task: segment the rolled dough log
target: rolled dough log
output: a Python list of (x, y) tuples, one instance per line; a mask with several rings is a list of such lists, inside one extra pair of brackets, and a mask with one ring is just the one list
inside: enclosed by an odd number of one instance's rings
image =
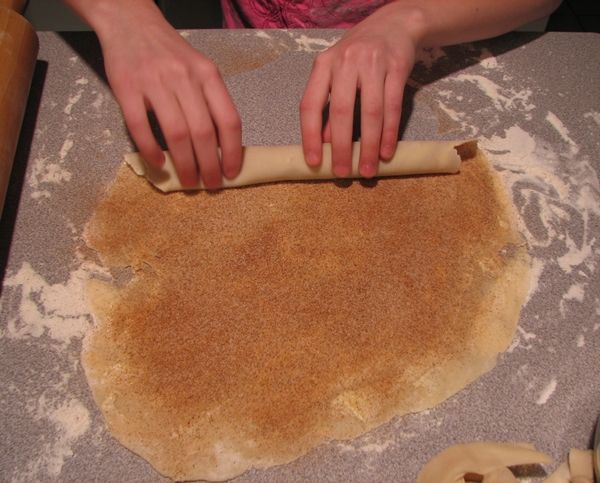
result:
[[(223, 187), (228, 188), (279, 181), (335, 178), (332, 172), (331, 159), (331, 144), (323, 144), (323, 161), (319, 167), (315, 168), (306, 165), (301, 145), (266, 146), (248, 146), (244, 148), (243, 163), (241, 171), (235, 179), (223, 179)], [(476, 141), (400, 141), (394, 156), (390, 161), (384, 161), (379, 164), (378, 176), (389, 176), (446, 173), (455, 173), (459, 171), (461, 160), (475, 156), (477, 146)], [(155, 187), (164, 192), (184, 190), (179, 181), (169, 152), (165, 152), (166, 162), (162, 168), (157, 168), (146, 163), (139, 153), (129, 153), (125, 155), (125, 160), (138, 175), (146, 177)], [(358, 165), (360, 142), (354, 142), (352, 154), (352, 178), (359, 178)], [(190, 190), (204, 189), (202, 182)]]

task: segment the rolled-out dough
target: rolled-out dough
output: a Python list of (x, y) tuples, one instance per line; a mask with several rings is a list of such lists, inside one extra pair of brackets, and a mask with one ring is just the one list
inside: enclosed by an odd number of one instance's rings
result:
[[(334, 179), (331, 163), (331, 144), (324, 144), (322, 162), (318, 168), (309, 167), (305, 162), (302, 147), (298, 145), (272, 146), (248, 146), (244, 148), (242, 170), (235, 179), (223, 179), (223, 188), (236, 187), (277, 181), (315, 179)], [(461, 158), (473, 156), (476, 150), (476, 141), (400, 141), (393, 158), (379, 164), (378, 176), (391, 176), (442, 173), (455, 173), (459, 171)], [(164, 192), (178, 191), (183, 189), (177, 175), (169, 152), (165, 151), (166, 162), (161, 169), (146, 163), (139, 153), (130, 153), (125, 155), (125, 160), (138, 175), (146, 177), (155, 187)], [(360, 143), (356, 142), (353, 145), (352, 169), (351, 178), (359, 178), (358, 165)], [(201, 181), (196, 187), (186, 188), (192, 190), (205, 189)]]
[(112, 282), (91, 280), (88, 293), (97, 324), (85, 339), (82, 361), (92, 392), (111, 433), (128, 448), (147, 459), (158, 471), (176, 480), (227, 480), (253, 467), (264, 468), (292, 461), (327, 440), (353, 438), (397, 416), (430, 408), (451, 396), (494, 366), (498, 355), (511, 343), (528, 287), (529, 258), (501, 181), (481, 153), (462, 165), (460, 175), (378, 179), (376, 184), (278, 183), (217, 192), (175, 193), (165, 197), (123, 165), (113, 186), (98, 205), (86, 231), (86, 241), (99, 255), (104, 265), (122, 275), (125, 266), (132, 275)]

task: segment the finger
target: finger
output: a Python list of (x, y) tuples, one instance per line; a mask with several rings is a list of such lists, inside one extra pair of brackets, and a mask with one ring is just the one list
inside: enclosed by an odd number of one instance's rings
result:
[(321, 54), (315, 61), (300, 104), (300, 114), (302, 141), (305, 159), (310, 166), (317, 166), (321, 163), (322, 145), (322, 119), (324, 106), (326, 105), (329, 96), (331, 77), (331, 67), (329, 63), (329, 57)]
[(372, 177), (376, 175), (379, 161), (380, 145), (382, 134), (384, 110), (383, 104), (384, 100), (384, 71), (381, 69), (371, 69), (365, 76), (361, 84), (361, 101), (360, 105), (361, 113), (361, 137), (360, 146), (359, 169), (361, 176), (368, 177)]
[(160, 146), (156, 140), (150, 126), (145, 104), (141, 96), (135, 96), (126, 94), (123, 96), (117, 96), (120, 102), (126, 124), (135, 143), (143, 158), (149, 163), (160, 168), (164, 163), (164, 155)]
[(332, 161), (333, 171), (336, 176), (345, 177), (351, 175), (352, 163), (352, 135), (354, 108), (356, 98), (357, 82), (357, 77), (356, 72), (353, 68), (349, 67), (341, 69), (335, 76), (332, 83), (331, 91), (330, 114), (331, 129)]
[(383, 124), (381, 142), (380, 155), (381, 159), (387, 160), (391, 159), (396, 151), (399, 133), (403, 98), (403, 94), (408, 75), (395, 72), (389, 72), (385, 80), (384, 89), (384, 103)]
[(148, 101), (155, 113), (164, 135), (175, 166), (175, 168), (182, 186), (187, 187), (192, 187), (198, 184), (198, 171), (193, 151), (189, 128), (181, 107), (174, 94), (164, 88), (154, 87), (148, 94)]
[(217, 138), (214, 125), (210, 115), (207, 103), (200, 87), (195, 87), (190, 81), (186, 80), (179, 83), (177, 90), (178, 98), (189, 129), (191, 140), (202, 182), (207, 189), (217, 189), (221, 187), (222, 181), (221, 165), (219, 161)]
[(216, 67), (209, 75), (205, 84), (204, 95), (208, 105), (209, 113), (217, 130), (218, 139), (221, 150), (221, 160), (223, 172), (226, 177), (231, 179), (235, 177), (239, 174), (242, 164), (242, 129), (240, 117), (221, 77)]

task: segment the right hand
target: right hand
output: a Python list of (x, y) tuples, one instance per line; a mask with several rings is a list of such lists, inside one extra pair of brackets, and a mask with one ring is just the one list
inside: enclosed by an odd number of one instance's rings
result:
[[(200, 178), (208, 189), (218, 189), (222, 183), (222, 175), (233, 179), (240, 171), (242, 160), (241, 129), (240, 118), (218, 70), (213, 62), (190, 46), (161, 16), (151, 22), (142, 23), (136, 28), (133, 22), (126, 28), (114, 29), (112, 35), (101, 38), (107, 76), (114, 93), (122, 109), (126, 124), (142, 156), (151, 164), (161, 167), (164, 162), (164, 155), (150, 127), (147, 111), (153, 111), (160, 125), (172, 157), (179, 179), (184, 187), (191, 187), (197, 184)], [(218, 146), (222, 150), (219, 157)]]

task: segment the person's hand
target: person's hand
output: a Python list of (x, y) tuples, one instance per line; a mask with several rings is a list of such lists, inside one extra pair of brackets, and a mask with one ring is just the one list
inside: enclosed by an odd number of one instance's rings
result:
[[(340, 177), (349, 176), (351, 169), (352, 131), (354, 109), (357, 91), (360, 95), (361, 135), (359, 166), (361, 176), (370, 177), (376, 175), (380, 158), (386, 160), (392, 157), (396, 148), (399, 128), (404, 87), (413, 66), (418, 43), (419, 21), (410, 11), (403, 14), (397, 7), (392, 13), (383, 7), (348, 31), (339, 42), (316, 57), (300, 106), (302, 135), (305, 157), (308, 165), (317, 166), (321, 161), (322, 142), (332, 142), (332, 161), (334, 174)], [(323, 129), (322, 116), (327, 102), (329, 102), (329, 117), (327, 125)]]
[[(128, 28), (115, 28), (101, 39), (107, 75), (115, 95), (122, 109), (127, 126), (133, 139), (144, 158), (150, 163), (161, 166), (164, 161), (163, 153), (152, 132), (146, 111), (153, 111), (158, 121), (173, 159), (181, 184), (187, 187), (196, 185), (200, 177), (207, 188), (215, 189), (221, 186), (223, 174), (230, 179), (238, 174), (242, 161), (241, 128), (240, 118), (216, 66), (206, 57), (190, 46), (164, 19), (153, 17), (145, 22), (133, 18)], [(221, 156), (217, 153), (220, 145)]]

